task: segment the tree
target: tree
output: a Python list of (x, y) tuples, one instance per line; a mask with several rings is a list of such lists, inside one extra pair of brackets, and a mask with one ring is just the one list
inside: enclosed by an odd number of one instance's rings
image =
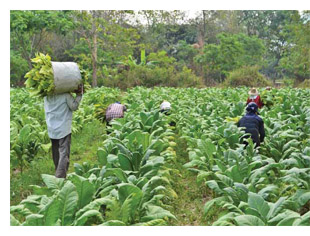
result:
[(305, 11), (301, 17), (299, 15), (295, 15), (291, 24), (287, 25), (287, 29), (289, 33), (290, 37), (283, 56), (280, 61), (279, 66), (289, 76), (296, 78), (298, 82), (302, 82), (305, 79), (310, 79), (310, 11)]
[[(136, 33), (136, 30), (130, 27), (126, 22), (125, 14), (132, 14), (132, 12), (122, 11), (75, 11), (75, 19), (76, 31), (80, 37), (77, 42), (76, 47), (69, 51), (68, 53), (77, 59), (87, 64), (91, 62), (92, 80), (92, 86), (95, 87), (98, 85), (98, 65), (101, 66), (107, 63), (113, 63), (113, 61), (119, 60), (119, 57), (131, 54), (135, 47), (136, 41), (139, 37)], [(87, 58), (89, 53), (91, 58)]]
[(22, 57), (27, 61), (29, 68), (32, 68), (31, 59), (37, 51), (44, 52), (46, 48), (46, 45), (42, 43), (47, 36), (49, 32), (54, 32), (65, 35), (71, 28), (72, 30), (73, 25), (70, 19), (70, 11), (14, 11), (16, 10), (10, 12), (11, 49), (19, 52)]
[[(178, 35), (182, 33), (182, 24), (184, 17), (184, 12), (176, 10), (175, 11), (153, 10), (144, 10), (142, 11), (138, 11), (138, 16), (143, 19), (138, 24), (140, 34), (144, 44), (147, 51), (153, 51), (164, 50), (169, 52), (173, 46), (179, 40)], [(144, 20), (147, 24), (142, 24)]]
[(242, 11), (239, 17), (240, 23), (246, 27), (247, 34), (250, 36), (256, 35), (259, 38), (264, 40), (267, 51), (266, 57), (267, 65), (263, 67), (263, 72), (269, 76), (275, 78), (280, 76), (278, 69), (279, 62), (282, 56), (283, 56), (284, 50), (288, 42), (289, 35), (286, 31), (286, 26), (292, 22), (294, 15), (298, 15), (298, 11), (284, 11), (280, 10), (274, 11), (269, 10), (267, 11)]
[(250, 37), (243, 34), (230, 34), (222, 33), (217, 36), (219, 43), (217, 44), (206, 44), (203, 50), (203, 54), (197, 55), (194, 59), (198, 65), (200, 65), (201, 71), (204, 77), (207, 82), (212, 82), (212, 80), (216, 80), (218, 82), (222, 82), (227, 76), (229, 72), (238, 68), (245, 66), (262, 65), (262, 61), (265, 48), (261, 40), (256, 37), (257, 36)]

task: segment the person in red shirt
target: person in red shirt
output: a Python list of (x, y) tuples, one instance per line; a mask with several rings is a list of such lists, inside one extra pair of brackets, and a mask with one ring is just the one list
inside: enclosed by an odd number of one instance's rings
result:
[(249, 96), (247, 100), (247, 103), (245, 104), (249, 104), (251, 102), (255, 102), (257, 104), (258, 108), (262, 108), (264, 104), (263, 103), (257, 89), (255, 88), (250, 88), (252, 89), (248, 92)]

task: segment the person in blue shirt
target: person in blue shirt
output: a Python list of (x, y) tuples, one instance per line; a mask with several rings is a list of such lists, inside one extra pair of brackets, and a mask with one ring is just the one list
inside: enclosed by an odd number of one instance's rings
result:
[(70, 153), (71, 135), (72, 112), (78, 109), (79, 104), (82, 98), (82, 93), (83, 89), (82, 86), (79, 86), (78, 90), (74, 91), (77, 95), (75, 99), (70, 93), (57, 94), (44, 97), (44, 105), (45, 115), (49, 138), (51, 139), (52, 147), (52, 155), (56, 173), (55, 172), (55, 176), (59, 178), (66, 178), (66, 174), (68, 170)]
[[(264, 123), (261, 117), (258, 116), (258, 105), (254, 102), (252, 102), (247, 105), (246, 109), (247, 113), (238, 121), (237, 126), (240, 127), (245, 127), (245, 132), (250, 134), (252, 136), (247, 136), (243, 138), (247, 138), (251, 137), (256, 147), (260, 146), (261, 142), (263, 142), (265, 137)], [(246, 141), (242, 142), (247, 145)]]

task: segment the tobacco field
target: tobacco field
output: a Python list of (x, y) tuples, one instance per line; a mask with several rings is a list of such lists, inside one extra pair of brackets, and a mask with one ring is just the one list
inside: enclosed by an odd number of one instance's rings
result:
[[(156, 87), (152, 88), (136, 87), (124, 91), (114, 88), (101, 87), (88, 90), (84, 95), (78, 110), (74, 112), (72, 123), (72, 136), (83, 135), (83, 129), (97, 122), (102, 133), (97, 140), (100, 144), (92, 158), (79, 163), (70, 160), (71, 170), (66, 179), (59, 179), (53, 176), (53, 172), (41, 174), (41, 180), (28, 186), (31, 190), (17, 203), (11, 204), (10, 211), (11, 225), (36, 226), (75, 226), (90, 225), (113, 226), (205, 225), (216, 226), (310, 226), (310, 89), (275, 88), (263, 94), (267, 105), (258, 111), (264, 121), (266, 137), (260, 148), (254, 148), (252, 141), (246, 148), (240, 141), (245, 132), (236, 126), (236, 120), (245, 114), (245, 105), (249, 88), (207, 88), (203, 89), (189, 88)], [(28, 175), (27, 169), (40, 157), (52, 163), (50, 138), (48, 138), (43, 105), (43, 99), (30, 96), (26, 89), (10, 89), (10, 159), (11, 181), (18, 175), (23, 176)], [(124, 118), (113, 120), (109, 129), (111, 133), (107, 135), (103, 112), (109, 104), (120, 100), (127, 108)], [(168, 100), (172, 106), (171, 114), (166, 116), (158, 111), (162, 100)], [(93, 146), (92, 142), (82, 144), (83, 140), (75, 139), (74, 144)], [(176, 126), (170, 126), (171, 121), (176, 122)], [(79, 155), (85, 155), (81, 149)]]

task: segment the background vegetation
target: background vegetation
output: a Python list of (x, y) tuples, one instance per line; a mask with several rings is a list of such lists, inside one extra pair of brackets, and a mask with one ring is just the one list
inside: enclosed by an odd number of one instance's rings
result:
[(251, 79), (251, 85), (260, 86), (262, 77), (273, 82), (284, 79), (290, 85), (307, 86), (310, 75), (310, 11), (224, 11), (204, 10), (197, 13), (195, 18), (186, 18), (186, 11), (163, 11), (159, 10), (131, 11), (96, 10), (92, 11), (57, 11), (37, 10), (35, 11), (11, 11), (10, 16), (10, 52), (11, 87), (23, 86), (25, 80), (24, 76), (32, 67), (31, 60), (37, 52), (48, 53), (54, 61), (75, 61), (82, 65), (90, 75), (92, 86), (116, 86), (124, 89), (128, 87), (140, 85), (151, 87), (155, 86), (196, 87), (217, 85), (229, 78), (225, 84), (233, 85), (243, 81), (245, 74), (255, 74)]

